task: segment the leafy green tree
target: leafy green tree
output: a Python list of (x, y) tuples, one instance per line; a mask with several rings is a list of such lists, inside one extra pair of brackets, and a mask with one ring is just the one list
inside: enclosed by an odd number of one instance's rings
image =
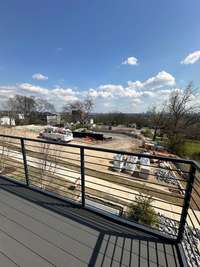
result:
[(151, 226), (155, 226), (158, 224), (158, 220), (157, 215), (154, 209), (151, 205), (152, 201), (153, 201), (151, 197), (150, 196), (146, 196), (142, 194), (141, 194), (134, 199), (136, 199), (136, 203), (131, 204), (129, 208), (128, 217), (128, 218), (137, 222), (143, 224)]

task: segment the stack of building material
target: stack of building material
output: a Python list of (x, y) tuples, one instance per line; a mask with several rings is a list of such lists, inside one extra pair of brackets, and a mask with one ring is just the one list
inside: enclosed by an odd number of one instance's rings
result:
[(121, 154), (116, 154), (115, 156), (114, 154), (113, 165), (114, 169), (115, 169), (120, 172), (121, 171), (122, 171), (125, 165), (126, 160), (125, 155)]
[(150, 160), (149, 158), (141, 157), (140, 160), (140, 174), (139, 172), (140, 177), (144, 179), (148, 179), (148, 177), (150, 173)]
[(132, 175), (133, 173), (134, 172), (136, 168), (136, 164), (138, 160), (138, 157), (136, 156), (128, 156), (126, 160), (126, 163), (124, 169), (130, 172), (131, 172)]

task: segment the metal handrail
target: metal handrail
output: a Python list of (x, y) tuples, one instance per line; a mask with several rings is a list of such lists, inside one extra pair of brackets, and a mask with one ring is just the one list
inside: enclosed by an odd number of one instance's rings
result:
[(160, 160), (173, 162), (174, 163), (181, 163), (190, 165), (189, 177), (185, 191), (184, 199), (184, 203), (183, 203), (180, 222), (178, 230), (176, 242), (180, 243), (182, 241), (184, 232), (186, 226), (189, 207), (190, 207), (192, 190), (193, 190), (193, 185), (195, 178), (195, 172), (200, 170), (200, 166), (196, 161), (185, 159), (170, 157), (157, 156), (140, 153), (126, 152), (124, 151), (111, 149), (94, 147), (89, 146), (72, 144), (46, 140), (36, 139), (31, 138), (14, 136), (6, 135), (1, 134), (0, 137), (7, 138), (16, 139), (20, 141), (19, 145), (20, 145), (23, 158), (24, 170), (26, 181), (26, 185), (30, 187), (29, 174), (27, 160), (27, 156), (26, 145), (25, 141), (35, 142), (39, 143), (56, 145), (61, 146), (67, 147), (71, 147), (79, 149), (80, 161), (80, 166), (81, 182), (80, 186), (81, 196), (81, 203), (83, 208), (85, 208), (86, 191), (85, 184), (85, 155), (85, 151), (95, 151), (111, 153), (111, 154), (115, 153), (134, 156)]
[(200, 166), (199, 165), (196, 161), (185, 159), (172, 157), (168, 157), (151, 155), (140, 153), (129, 152), (121, 150), (110, 149), (104, 148), (94, 147), (82, 145), (70, 144), (69, 143), (46, 140), (38, 139), (23, 137), (6, 135), (0, 134), (0, 137), (10, 138), (15, 139), (19, 139), (19, 140), (23, 139), (24, 141), (28, 141), (42, 143), (52, 144), (60, 146), (64, 146), (76, 148), (82, 148), (86, 150), (105, 152), (112, 153), (121, 153), (127, 155), (134, 156), (143, 157), (151, 159), (155, 159), (167, 161), (172, 161), (176, 163), (194, 164), (196, 167), (196, 168), (200, 170)]

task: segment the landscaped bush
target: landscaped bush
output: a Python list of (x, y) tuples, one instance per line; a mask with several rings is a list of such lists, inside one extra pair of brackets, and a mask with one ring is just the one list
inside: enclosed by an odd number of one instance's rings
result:
[(153, 201), (151, 197), (143, 196), (145, 195), (140, 194), (140, 196), (136, 197), (136, 203), (130, 205), (128, 214), (128, 218), (137, 222), (141, 224), (143, 224), (151, 226), (158, 226), (158, 218), (156, 213), (154, 209), (151, 205), (152, 201)]

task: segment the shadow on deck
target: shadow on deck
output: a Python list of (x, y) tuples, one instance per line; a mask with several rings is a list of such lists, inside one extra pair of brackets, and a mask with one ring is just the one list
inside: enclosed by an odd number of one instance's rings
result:
[(41, 266), (77, 266), (141, 266), (180, 266), (177, 250), (176, 246), (163, 241), (162, 240), (135, 229), (121, 225), (94, 213), (66, 202), (14, 183), (4, 178), (0, 178), (0, 258), (1, 266)]

